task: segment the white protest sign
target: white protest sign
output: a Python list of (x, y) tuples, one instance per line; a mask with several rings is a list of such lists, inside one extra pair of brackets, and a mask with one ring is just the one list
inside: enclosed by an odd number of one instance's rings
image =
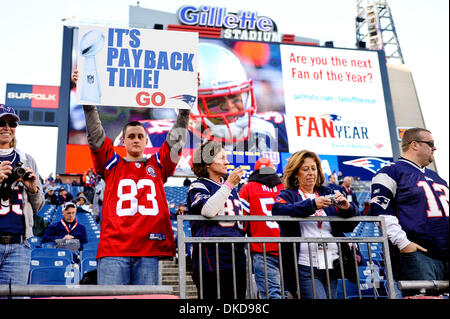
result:
[(389, 130), (383, 86), (377, 52), (356, 50), (341, 50), (303, 46), (282, 45), (280, 48), (282, 64), (285, 99), (286, 121), (290, 151), (294, 152), (301, 149), (307, 149), (325, 155), (365, 156), (392, 157), (392, 148), (389, 134)]
[(121, 28), (83, 25), (79, 27), (78, 78), (77, 100), (78, 104), (139, 107), (176, 108), (191, 108), (197, 102), (197, 61), (198, 33), (174, 31), (128, 28)]

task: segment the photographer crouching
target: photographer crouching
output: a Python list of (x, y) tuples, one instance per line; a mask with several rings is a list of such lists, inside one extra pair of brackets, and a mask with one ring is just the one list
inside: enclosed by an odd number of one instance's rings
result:
[(30, 263), (31, 249), (27, 239), (33, 236), (33, 214), (38, 212), (44, 206), (44, 194), (39, 180), (37, 167), (34, 159), (28, 154), (22, 152), (16, 148), (15, 132), (20, 119), (12, 107), (0, 104), (0, 230), (0, 284), (27, 285)]

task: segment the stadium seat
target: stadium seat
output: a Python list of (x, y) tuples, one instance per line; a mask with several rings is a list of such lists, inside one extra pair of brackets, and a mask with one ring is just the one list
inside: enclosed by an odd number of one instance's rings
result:
[(85, 249), (80, 252), (80, 260), (83, 261), (84, 259), (93, 258), (95, 259), (96, 257), (97, 252), (97, 248), (93, 249)]
[(54, 266), (55, 267), (61, 267), (65, 268), (66, 266), (71, 264), (71, 263), (68, 259), (64, 258), (50, 257), (35, 257), (31, 259), (30, 266), (30, 270), (37, 268), (44, 267)]
[(45, 242), (47, 243), (42, 243), (41, 246), (43, 248), (55, 248), (56, 244), (55, 242)]
[(73, 261), (73, 254), (70, 250), (53, 248), (36, 248), (31, 251), (31, 259), (39, 257), (49, 257), (60, 258), (64, 258), (71, 262)]
[(83, 244), (83, 250), (81, 251), (92, 250), (97, 250), (99, 242), (99, 238), (89, 239), (88, 237), (88, 242), (85, 244)]
[(370, 266), (368, 265), (366, 266), (359, 266), (358, 269), (359, 279), (360, 277), (360, 282), (372, 282), (372, 276), (376, 283), (384, 279), (382, 275), (379, 267), (375, 265), (374, 264), (372, 268), (373, 272), (373, 275), (372, 275)]
[(41, 248), (42, 238), (37, 236), (34, 236), (28, 239), (28, 243), (29, 243), (32, 249), (37, 248)]
[(97, 268), (97, 262), (95, 258), (95, 257), (93, 258), (86, 258), (81, 261), (81, 274), (82, 276), (87, 272)]
[(84, 186), (74, 186), (70, 187), (72, 188), (70, 193), (71, 193), (74, 198), (76, 197), (78, 193), (83, 192), (84, 192)]
[(76, 268), (70, 265), (65, 267), (41, 267), (31, 270), (29, 280), (29, 284), (50, 285), (74, 285), (79, 283), (80, 279), (80, 271)]
[[(345, 284), (346, 294), (347, 299), (354, 298), (358, 298), (359, 297), (358, 292), (357, 285), (350, 282), (346, 279), (344, 281)], [(345, 298), (342, 279), (339, 278), (337, 284), (337, 299), (343, 299)]]
[[(360, 282), (360, 288), (361, 298), (368, 298), (373, 299), (374, 297), (376, 295), (377, 298), (387, 298), (386, 280), (382, 280), (375, 283), (375, 295), (374, 294), (373, 284), (369, 282)], [(345, 279), (345, 283), (347, 299), (356, 299), (360, 298), (358, 291), (358, 286), (352, 283)], [(337, 289), (337, 299), (344, 299), (342, 280), (338, 278)]]

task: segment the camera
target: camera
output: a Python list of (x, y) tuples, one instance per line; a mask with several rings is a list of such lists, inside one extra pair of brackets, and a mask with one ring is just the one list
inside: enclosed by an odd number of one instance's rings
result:
[(19, 179), (25, 180), (29, 180), (30, 178), (30, 173), (27, 173), (24, 167), (23, 168), (23, 163), (19, 161), (14, 166), (13, 164), (13, 169), (12, 173), (4, 182), (11, 184), (18, 180)]
[(24, 167), (23, 168), (23, 163), (19, 161), (20, 162), (18, 162), (12, 166), (13, 169), (11, 174), (0, 184), (0, 191), (1, 199), (7, 201), (9, 198), (12, 184), (19, 179), (21, 179), (25, 181), (30, 179), (30, 173), (26, 171)]
[(329, 194), (324, 196), (324, 197), (331, 199), (332, 203), (332, 205), (337, 205), (338, 203), (336, 199), (336, 195), (334, 194)]

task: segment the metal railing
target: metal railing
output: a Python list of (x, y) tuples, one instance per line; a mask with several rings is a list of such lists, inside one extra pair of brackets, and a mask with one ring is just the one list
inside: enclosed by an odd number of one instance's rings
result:
[(420, 290), (424, 292), (428, 290), (435, 291), (447, 291), (448, 293), (449, 285), (449, 281), (447, 280), (399, 280), (398, 283), (398, 288), (403, 291), (406, 290)]
[[(179, 266), (179, 279), (180, 299), (186, 299), (186, 244), (198, 245), (205, 244), (230, 243), (242, 243), (246, 244), (247, 252), (250, 251), (250, 243), (278, 243), (279, 249), (281, 283), (282, 295), (284, 298), (284, 287), (282, 265), (282, 256), (280, 246), (281, 243), (293, 243), (295, 257), (295, 243), (337, 243), (340, 251), (340, 243), (367, 243), (369, 261), (367, 265), (370, 270), (374, 299), (378, 294), (375, 283), (376, 279), (373, 269), (377, 266), (372, 259), (371, 243), (380, 243), (382, 246), (384, 268), (384, 272), (386, 279), (386, 284), (387, 298), (395, 299), (395, 290), (387, 237), (384, 218), (380, 217), (355, 217), (343, 219), (339, 217), (323, 216), (319, 217), (295, 218), (288, 216), (217, 216), (213, 218), (207, 218), (197, 215), (177, 215), (177, 222), (178, 257)], [(380, 230), (380, 236), (376, 237), (364, 237), (360, 236), (350, 237), (326, 237), (316, 238), (294, 237), (186, 237), (184, 231), (184, 221), (239, 221), (243, 222), (262, 221), (291, 222), (331, 221), (348, 222), (369, 222), (376, 223)], [(247, 286), (248, 296), (253, 296), (251, 281), (251, 255), (247, 253)], [(358, 297), (363, 298), (358, 272), (356, 272), (357, 282)], [(347, 298), (346, 285), (343, 283), (343, 292), (344, 298)], [(299, 288), (299, 281), (297, 275), (297, 296), (300, 297)], [(341, 269), (341, 275), (342, 283), (345, 282), (344, 274)], [(329, 281), (329, 270), (326, 266), (327, 277)], [(236, 298), (236, 281), (233, 284)], [(355, 250), (353, 249), (354, 258), (356, 264)], [(342, 268), (342, 257), (339, 256), (341, 266)], [(200, 288), (200, 298), (202, 298), (202, 291)], [(201, 255), (199, 258), (199, 264), (201, 264)], [(267, 273), (266, 275), (266, 287), (267, 285)], [(234, 250), (232, 252), (234, 261)], [(297, 272), (297, 263), (295, 267)]]
[(88, 296), (107, 296), (152, 295), (173, 295), (173, 289), (171, 286), (153, 285), (39, 285), (30, 284), (28, 285), (0, 285), (0, 297), (16, 297), (20, 296), (33, 297), (69, 296), (87, 297)]

